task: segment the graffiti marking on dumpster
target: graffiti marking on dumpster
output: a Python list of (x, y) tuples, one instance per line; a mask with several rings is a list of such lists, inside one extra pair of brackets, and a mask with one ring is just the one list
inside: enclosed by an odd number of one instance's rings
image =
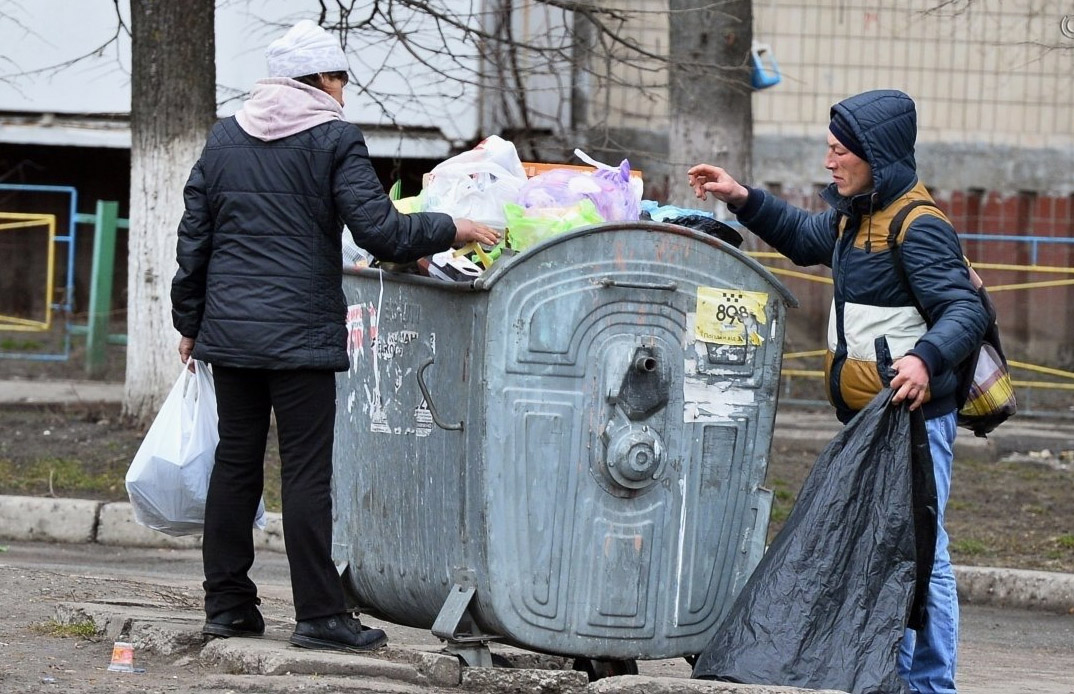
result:
[(709, 343), (742, 346), (748, 343), (758, 347), (764, 339), (758, 326), (767, 324), (765, 309), (768, 301), (768, 293), (707, 287), (699, 287), (697, 293), (695, 332), (696, 339)]
[(684, 399), (684, 422), (731, 422), (747, 408), (756, 406), (755, 390), (751, 388), (725, 387), (709, 384), (703, 379), (684, 375), (683, 389)]
[(347, 354), (351, 359), (351, 363), (354, 364), (354, 355), (364, 356), (364, 343), (365, 329), (363, 315), (363, 306), (360, 304), (348, 306), (346, 319), (347, 339)]
[(427, 402), (423, 397), (414, 412), (416, 426), (414, 432), (419, 437), (426, 437), (431, 434), (433, 426), (433, 420)]
[(391, 429), (388, 424), (386, 412), (378, 389), (370, 393), (367, 386), (366, 394), (369, 405), (370, 426), (370, 430), (375, 433), (391, 433)]
[(411, 330), (400, 330), (387, 333), (383, 335), (383, 339), (379, 339), (375, 346), (378, 358), (389, 360), (400, 355), (404, 347), (414, 341), (418, 339), (418, 332)]
[[(693, 337), (699, 332), (696, 328), (698, 316), (692, 312), (686, 315), (685, 337), (683, 347), (684, 360), (683, 375), (683, 421), (688, 423), (725, 422), (733, 421), (745, 411), (756, 406), (756, 389), (737, 386), (734, 381), (726, 380), (726, 375), (707, 372), (705, 363), (708, 358), (712, 344)], [(728, 360), (716, 367), (734, 366), (752, 358), (743, 354), (743, 360)], [(755, 351), (752, 346), (747, 347), (721, 346), (722, 350)]]

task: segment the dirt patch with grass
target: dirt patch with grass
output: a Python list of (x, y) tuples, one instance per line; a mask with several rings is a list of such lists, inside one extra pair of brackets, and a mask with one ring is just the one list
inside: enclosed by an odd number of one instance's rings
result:
[[(1074, 572), (1074, 458), (1071, 451), (1023, 451), (1006, 452), (1000, 460), (978, 459), (961, 453), (956, 457), (952, 496), (947, 510), (953, 560), (957, 564)], [(83, 498), (107, 501), (127, 500), (123, 476), (145, 432), (122, 421), (118, 406), (58, 406), (44, 407), (8, 406), (0, 409), (0, 494)], [(772, 447), (767, 483), (775, 495), (770, 534), (777, 532), (793, 504), (796, 495), (825, 441), (781, 440), (778, 433)], [(278, 448), (272, 431), (266, 456), (266, 505), (270, 511), (280, 511)]]
[[(1074, 573), (1074, 451), (1028, 451), (1006, 453), (998, 460), (975, 457), (960, 451), (955, 457), (951, 496), (948, 504), (946, 521), (953, 563), (964, 565), (1043, 570)], [(821, 448), (801, 441), (781, 442), (777, 436), (772, 448), (767, 484), (775, 493), (770, 533), (777, 532), (790, 511), (796, 495)]]

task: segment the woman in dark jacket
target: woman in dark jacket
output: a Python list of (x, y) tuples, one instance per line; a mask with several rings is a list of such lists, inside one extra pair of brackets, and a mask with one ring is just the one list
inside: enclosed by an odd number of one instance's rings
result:
[(178, 350), (184, 363), (190, 356), (212, 364), (218, 399), (220, 440), (207, 498), (203, 548), (206, 621), (202, 633), (221, 637), (262, 635), (264, 628), (256, 587), (247, 574), (254, 557), (252, 526), (263, 488), (263, 462), (271, 412), (275, 412), (282, 465), (283, 521), (297, 623), (290, 642), (303, 647), (354, 650), (374, 649), (387, 641), (383, 630), (365, 628), (346, 612), (342, 586), (331, 556), (331, 482), (335, 411), (335, 372), (348, 369), (340, 235), (345, 222), (358, 244), (383, 260), (408, 261), (472, 241), (495, 244), (498, 233), (483, 225), (437, 213), (402, 214), (396, 211), (375, 174), (360, 129), (342, 119), (343, 88), (347, 81), (347, 60), (337, 41), (315, 23), (304, 19), (266, 51), (270, 78), (258, 82), (239, 113), (215, 125), (183, 191), (186, 209), (178, 230), (178, 269), (172, 284), (173, 324), (182, 336)]

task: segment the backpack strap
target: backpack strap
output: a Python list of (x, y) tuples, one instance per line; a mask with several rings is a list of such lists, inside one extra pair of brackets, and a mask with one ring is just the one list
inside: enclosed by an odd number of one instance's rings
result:
[(894, 248), (894, 246), (902, 240), (902, 227), (907, 217), (916, 209), (924, 207), (930, 207), (939, 211), (939, 208), (930, 200), (914, 200), (905, 204), (893, 217), (889, 225), (889, 234), (887, 240), (889, 248)]
[(919, 313), (925, 321), (927, 325), (931, 327), (931, 322), (928, 315), (914, 293), (911, 286), (903, 264), (899, 242), (902, 236), (902, 226), (908, 216), (914, 209), (922, 207), (931, 207), (936, 208), (935, 204), (927, 200), (915, 200), (906, 204), (895, 214), (890, 223), (887, 239), (887, 243), (896, 272), (897, 277), (905, 290), (909, 295)]

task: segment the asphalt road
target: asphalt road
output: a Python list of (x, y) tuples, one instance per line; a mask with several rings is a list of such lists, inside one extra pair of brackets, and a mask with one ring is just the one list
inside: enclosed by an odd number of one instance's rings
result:
[[(972, 606), (963, 606), (958, 689), (963, 694), (1074, 694), (1074, 615)], [(201, 567), (199, 550), (188, 550), (104, 547), (100, 545), (51, 544), (11, 542), (0, 556), (0, 567), (45, 570), (75, 582), (85, 577), (121, 578), (151, 585), (183, 586), (195, 596), (200, 594)], [(251, 573), (265, 597), (286, 608), (290, 599), (289, 574), (284, 556), (278, 553), (261, 552)], [(690, 670), (681, 660), (639, 662), (641, 674), (687, 677)], [(385, 624), (391, 640), (399, 644), (434, 644), (438, 641), (427, 632)], [(40, 600), (40, 595), (27, 594), (26, 600)]]

